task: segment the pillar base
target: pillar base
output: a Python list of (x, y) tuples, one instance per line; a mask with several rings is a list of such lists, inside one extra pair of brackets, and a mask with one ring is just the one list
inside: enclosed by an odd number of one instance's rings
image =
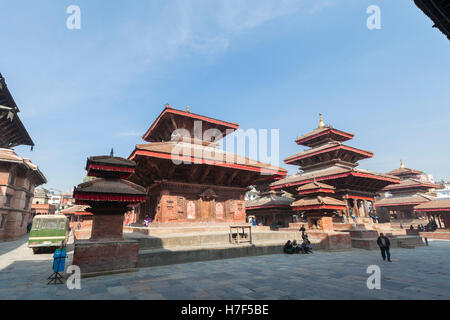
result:
[(138, 259), (139, 243), (135, 240), (99, 240), (95, 241), (89, 240), (79, 240), (75, 242), (73, 265), (76, 265), (80, 267), (82, 277), (114, 273), (136, 271), (138, 264)]

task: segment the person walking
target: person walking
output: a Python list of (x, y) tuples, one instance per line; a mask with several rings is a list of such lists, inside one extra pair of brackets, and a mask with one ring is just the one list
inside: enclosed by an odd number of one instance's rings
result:
[(388, 238), (382, 233), (380, 233), (380, 235), (377, 240), (377, 243), (380, 248), (382, 257), (385, 262), (386, 258), (387, 257), (388, 262), (392, 262), (390, 257), (390, 242)]
[(32, 222), (30, 221), (27, 225), (27, 233), (30, 233), (32, 226)]

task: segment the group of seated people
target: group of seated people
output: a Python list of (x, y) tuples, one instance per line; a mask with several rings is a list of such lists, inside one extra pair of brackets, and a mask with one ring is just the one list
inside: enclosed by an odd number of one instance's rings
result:
[(290, 241), (292, 240), (287, 241), (283, 248), (283, 252), (287, 254), (293, 254), (295, 253), (300, 254), (298, 253), (306, 254), (313, 253), (312, 251), (312, 247), (311, 242), (307, 239), (309, 238), (305, 237), (301, 245), (298, 245), (296, 240)]
[[(424, 226), (422, 225), (418, 225), (417, 228), (419, 231), (424, 232), (435, 232), (438, 227), (435, 221), (433, 220), (431, 220), (428, 224)], [(414, 230), (414, 226), (412, 224), (410, 227), (410, 230)]]

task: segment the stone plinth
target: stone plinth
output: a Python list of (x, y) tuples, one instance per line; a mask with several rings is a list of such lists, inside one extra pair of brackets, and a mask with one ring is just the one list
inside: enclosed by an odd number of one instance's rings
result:
[(349, 233), (331, 232), (311, 231), (307, 233), (311, 239), (320, 239), (320, 249), (323, 250), (333, 251), (337, 251), (352, 250), (352, 242)]
[(82, 277), (95, 276), (105, 274), (136, 271), (138, 264), (138, 257), (139, 243), (135, 240), (100, 240), (96, 241), (86, 240), (78, 240), (75, 244), (73, 264), (79, 266), (81, 270)]
[(323, 217), (311, 216), (313, 217), (308, 217), (308, 229), (310, 230), (314, 230), (314, 229), (326, 232), (333, 231), (333, 221), (332, 217)]
[(350, 231), (350, 236), (351, 238), (364, 239), (378, 238), (379, 234), (378, 235), (378, 231), (374, 230), (354, 230)]

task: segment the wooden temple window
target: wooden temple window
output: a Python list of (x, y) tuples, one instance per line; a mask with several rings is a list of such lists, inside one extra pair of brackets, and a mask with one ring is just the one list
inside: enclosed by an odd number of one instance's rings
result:
[(14, 186), (16, 179), (16, 173), (14, 169), (10, 171), (9, 175), (8, 184), (12, 186)]
[(26, 195), (24, 210), (28, 210), (29, 209), (30, 201), (30, 197), (31, 199), (30, 195)]
[(11, 205), (12, 195), (8, 195), (7, 193), (6, 198), (6, 200), (4, 204), (5, 207), (10, 207)]

